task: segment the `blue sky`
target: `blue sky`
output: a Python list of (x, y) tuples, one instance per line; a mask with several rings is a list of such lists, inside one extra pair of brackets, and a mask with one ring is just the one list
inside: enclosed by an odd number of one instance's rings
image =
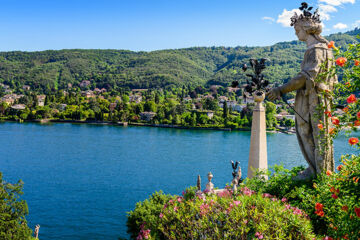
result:
[[(11, 51), (15, 50), (30, 51), (53, 49), (71, 49), (75, 48), (90, 49), (125, 49), (137, 51), (147, 51), (190, 47), (197, 46), (267, 46), (278, 42), (296, 39), (293, 28), (283, 26), (292, 14), (292, 10), (298, 8), (302, 1), (268, 0), (122, 0), (0, 0), (0, 51)], [(307, 2), (312, 6), (320, 8), (325, 24), (323, 35), (350, 30), (356, 26), (360, 26), (360, 0), (313, 0)]]

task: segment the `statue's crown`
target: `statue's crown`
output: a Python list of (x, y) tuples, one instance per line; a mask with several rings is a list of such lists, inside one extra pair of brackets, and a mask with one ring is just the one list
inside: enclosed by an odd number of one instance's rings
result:
[(301, 20), (310, 21), (314, 23), (321, 23), (320, 16), (318, 12), (318, 9), (316, 9), (314, 13), (311, 13), (311, 11), (313, 8), (314, 7), (309, 7), (307, 3), (305, 2), (303, 2), (299, 8), (303, 13), (299, 15), (295, 12), (294, 16), (291, 17), (291, 26), (294, 26), (297, 21)]

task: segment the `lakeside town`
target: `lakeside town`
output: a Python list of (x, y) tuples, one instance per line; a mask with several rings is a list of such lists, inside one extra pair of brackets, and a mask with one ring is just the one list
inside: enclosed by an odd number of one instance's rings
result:
[[(251, 125), (252, 110), (255, 104), (253, 97), (244, 94), (241, 87), (225, 87), (221, 85), (212, 85), (207, 89), (200, 86), (193, 88), (189, 87), (181, 88), (153, 89), (129, 89), (118, 92), (108, 90), (104, 88), (94, 88), (90, 80), (83, 80), (77, 85), (68, 84), (67, 89), (61, 90), (53, 90), (47, 94), (39, 94), (32, 90), (30, 85), (24, 85), (15, 89), (4, 83), (0, 83), (0, 120), (25, 121), (64, 121), (103, 122), (125, 124), (160, 126), (167, 127), (211, 128), (249, 130)], [(266, 102), (266, 121), (268, 130), (277, 130), (293, 133), (295, 123), (295, 114), (292, 108), (294, 104), (294, 97), (283, 101), (279, 101), (275, 104), (270, 102)]]

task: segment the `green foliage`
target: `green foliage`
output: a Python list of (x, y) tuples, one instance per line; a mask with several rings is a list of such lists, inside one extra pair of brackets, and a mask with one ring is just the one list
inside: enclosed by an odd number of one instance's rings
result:
[(310, 223), (305, 214), (299, 209), (286, 204), (275, 198), (269, 198), (256, 193), (245, 187), (241, 189), (238, 193), (233, 195), (230, 190), (225, 190), (217, 194), (203, 195), (196, 195), (194, 190), (184, 193), (184, 197), (174, 196), (165, 203), (161, 208), (160, 214), (156, 216), (158, 220), (157, 230), (153, 230), (153, 225), (146, 222), (143, 226), (144, 229), (150, 229), (151, 238), (160, 239), (313, 239), (315, 236), (312, 232)]
[[(247, 78), (239, 67), (251, 58), (260, 58), (265, 57), (271, 59), (271, 64), (264, 72), (266, 79), (278, 84), (291, 78), (300, 70), (300, 65), (306, 46), (298, 41), (278, 43), (267, 47), (237, 47), (233, 48), (219, 47), (195, 47), (191, 48), (148, 52), (134, 52), (122, 50), (84, 50), (78, 49), (68, 50), (33, 52), (0, 52), (0, 80), (14, 88), (20, 88), (25, 84), (30, 85), (31, 89), (46, 93), (59, 89), (66, 89), (69, 82), (76, 86), (83, 80), (90, 80), (92, 87), (112, 89), (127, 88), (160, 88), (189, 85), (193, 86), (218, 84), (226, 86), (235, 80), (243, 81)], [(358, 42), (355, 36), (359, 29), (343, 34), (332, 34), (327, 39), (336, 41), (341, 45)]]
[(15, 184), (6, 183), (2, 178), (2, 173), (0, 173), (0, 239), (7, 240), (22, 240), (31, 239), (31, 231), (27, 225), (27, 222), (25, 217), (28, 213), (28, 207), (25, 201), (19, 199), (22, 194), (23, 183), (20, 181)]
[[(246, 180), (245, 185), (262, 193), (266, 193), (271, 194), (279, 198), (286, 198), (289, 203), (302, 209), (308, 214), (311, 220), (315, 233), (329, 236), (335, 239), (340, 238), (352, 239), (357, 240), (360, 236), (360, 206), (359, 202), (360, 198), (360, 156), (342, 156), (342, 162), (343, 164), (337, 167), (340, 172), (329, 172), (318, 175), (315, 179), (303, 180), (296, 180), (295, 176), (297, 175), (298, 171), (304, 169), (297, 167), (291, 170), (287, 170), (280, 166), (274, 166), (274, 172), (268, 171), (269, 180), (267, 182), (262, 176), (264, 173), (259, 172), (256, 178)], [(316, 208), (317, 204), (322, 204), (321, 210)]]
[(140, 226), (145, 222), (147, 227), (151, 230), (151, 235), (155, 237), (155, 239), (163, 238), (162, 233), (158, 229), (159, 219), (159, 215), (162, 210), (164, 205), (172, 197), (169, 195), (165, 195), (161, 190), (160, 192), (156, 192), (149, 197), (149, 198), (142, 202), (138, 202), (134, 210), (127, 213), (127, 224), (128, 232), (134, 239), (137, 237), (140, 230)]

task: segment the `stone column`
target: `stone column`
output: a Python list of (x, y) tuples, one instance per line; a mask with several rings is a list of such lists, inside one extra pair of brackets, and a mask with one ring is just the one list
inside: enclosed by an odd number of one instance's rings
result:
[(265, 93), (255, 92), (254, 98), (256, 105), (253, 111), (252, 125), (251, 132), (251, 139), (249, 157), (247, 178), (251, 178), (255, 175), (253, 170), (260, 169), (266, 170), (268, 168), (267, 159), (267, 151), (266, 128), (266, 122), (265, 109), (263, 105), (263, 101), (265, 97)]

